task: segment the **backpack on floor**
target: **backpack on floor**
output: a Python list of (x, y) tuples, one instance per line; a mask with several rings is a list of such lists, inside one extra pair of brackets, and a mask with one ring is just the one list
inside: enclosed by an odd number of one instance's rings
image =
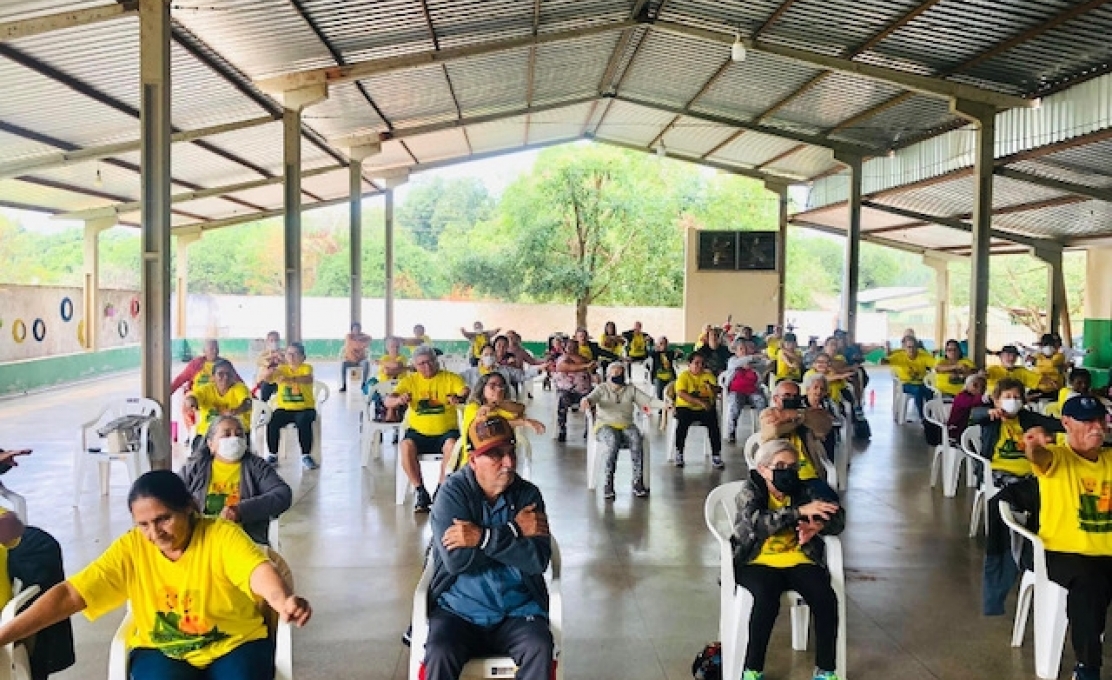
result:
[(697, 680), (722, 680), (722, 675), (721, 642), (711, 642), (697, 655), (693, 663), (692, 668), (693, 677)]

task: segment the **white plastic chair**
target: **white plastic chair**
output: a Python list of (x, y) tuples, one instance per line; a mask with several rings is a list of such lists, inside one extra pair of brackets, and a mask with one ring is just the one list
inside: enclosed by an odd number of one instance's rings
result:
[[(595, 431), (595, 415), (592, 409), (587, 409), (586, 418), (588, 432), (587, 447), (587, 488), (592, 491), (596, 489), (600, 470), (605, 463), (599, 452), (599, 445)], [(636, 406), (634, 415), (635, 425), (642, 433), (642, 473), (643, 477), (642, 482), (646, 489), (650, 489), (650, 469), (651, 449), (650, 439), (648, 435), (649, 419), (646, 413)], [(628, 447), (620, 447), (619, 451), (629, 451)]]
[(987, 536), (987, 502), (998, 492), (993, 481), (990, 461), (981, 453), (981, 426), (969, 426), (963, 433), (961, 439), (961, 450), (967, 458), (981, 464), (981, 475), (979, 487), (975, 493), (971, 513), (969, 538), (976, 537), (979, 525), (983, 522), (985, 532)]
[(1031, 542), (1033, 547), (1033, 569), (1025, 572), (1021, 581), (1011, 644), (1012, 647), (1022, 647), (1029, 613), (1034, 609), (1034, 628), (1035, 668), (1037, 677), (1049, 680), (1058, 678), (1067, 628), (1067, 590), (1049, 578), (1046, 565), (1045, 547), (1041, 539), (1017, 521), (1010, 504), (1002, 502), (998, 504), (1003, 521), (1011, 531)]
[[(0, 680), (31, 680), (32, 677), (28, 652), (24, 641), (14, 641), (0, 647)], [(40, 587), (34, 584), (24, 589), (19, 579), (14, 579), (12, 585), (13, 598), (0, 610), (0, 626), (8, 624), (40, 591)]]
[[(748, 625), (754, 600), (749, 591), (737, 585), (734, 571), (733, 550), (730, 542), (736, 511), (736, 498), (745, 480), (725, 483), (711, 491), (704, 504), (704, 514), (706, 525), (718, 543), (720, 555), (720, 608), (719, 635), (722, 645), (722, 678), (741, 678), (745, 654), (748, 644)], [(841, 679), (846, 679), (847, 637), (845, 582), (842, 546), (839, 537), (822, 536), (825, 543), (827, 566), (838, 604), (839, 621), (836, 648), (836, 673)], [(803, 598), (793, 591), (788, 591), (783, 596), (790, 609), (793, 650), (802, 651), (807, 649), (810, 612)]]
[(364, 371), (364, 364), (346, 367), (346, 383), (348, 388), (345, 394), (350, 398), (355, 395), (361, 395), (361, 388), (367, 377)]
[[(433, 454), (424, 454), (418, 453), (418, 462), (422, 480), (431, 497), (439, 486), (442, 469), (445, 467), (444, 455), (440, 452)], [(396, 481), (395, 485), (396, 505), (402, 505), (413, 487), (403, 468), (400, 444), (396, 458)], [(462, 445), (462, 438), (457, 439), (449, 456), (449, 464), (453, 463), (458, 456)]]
[[(668, 421), (667, 440), (667, 461), (672, 463), (675, 459), (677, 421), (674, 412)], [(704, 459), (709, 460), (711, 455), (710, 434), (706, 426), (698, 423), (693, 423), (688, 430), (688, 434), (685, 446), (689, 445), (692, 433), (696, 431), (701, 431), (705, 433), (703, 440), (703, 445)], [(721, 423), (722, 417), (721, 412), (723, 399), (718, 398), (714, 407), (717, 411)]]
[[(402, 421), (394, 423), (375, 421), (375, 404), (369, 397), (360, 414), (360, 439), (361, 461), (362, 467), (367, 467), (372, 459), (380, 459), (385, 445), (385, 437), (387, 432), (392, 432), (395, 440), (400, 442), (406, 426), (405, 417)], [(370, 392), (376, 393), (384, 398), (393, 392), (397, 384), (396, 379), (376, 384)]]
[(914, 399), (908, 394), (903, 391), (903, 384), (893, 371), (892, 375), (893, 387), (893, 419), (898, 424), (903, 424), (907, 422), (909, 418), (910, 410), (914, 408)]
[[(110, 646), (108, 680), (129, 680), (129, 660), (131, 650), (128, 645), (128, 640), (135, 625), (129, 603), (127, 612), (116, 631)], [(280, 616), (274, 616), (276, 622), (273, 626), (268, 619), (268, 628), (275, 643), (275, 680), (293, 680), (292, 635), (292, 625), (281, 620)]]
[[(433, 575), (434, 563), (430, 557), (414, 592), (412, 616), (412, 630), (409, 660), (409, 680), (420, 680), (426, 642), (428, 638), (428, 591)], [(564, 664), (562, 658), (562, 614), (561, 563), (559, 548), (555, 538), (550, 536), (551, 552), (548, 587), (549, 603), (549, 625), (554, 644), (554, 680), (564, 680)], [(514, 677), (518, 669), (511, 657), (478, 657), (470, 659), (462, 670), (460, 678), (482, 678), (486, 680), (495, 680)]]
[[(318, 464), (321, 462), (321, 408), (330, 396), (330, 389), (324, 381), (314, 380), (313, 387), (316, 415), (312, 428), (313, 440), (312, 449), (309, 453)], [(299, 450), (299, 446), (296, 428), (292, 423), (281, 429), (278, 449), (279, 456), (284, 458), (289, 451)]]
[(256, 455), (263, 456), (268, 454), (267, 447), (266, 432), (267, 426), (273, 415), (273, 408), (267, 403), (257, 399), (252, 399), (251, 428), (250, 438), (252, 450)]
[(79, 426), (78, 447), (75, 451), (74, 468), (74, 492), (73, 505), (77, 506), (80, 498), (83, 482), (89, 463), (94, 462), (98, 464), (101, 495), (108, 495), (110, 466), (112, 462), (124, 463), (132, 482), (151, 469), (150, 458), (150, 429), (152, 421), (141, 426), (139, 441), (125, 451), (104, 450), (112, 443), (106, 440), (97, 452), (90, 451), (91, 442), (99, 440), (94, 430), (115, 419), (127, 415), (154, 415), (156, 420), (163, 417), (163, 409), (156, 401), (145, 398), (131, 397), (109, 405), (95, 418)]
[(13, 511), (25, 525), (29, 525), (27, 502), (23, 496), (10, 490), (0, 482), (0, 497), (10, 505)]
[(924, 409), (924, 417), (926, 421), (938, 427), (941, 431), (942, 443), (934, 447), (932, 458), (929, 483), (931, 488), (936, 487), (941, 477), (944, 497), (955, 497), (960, 475), (963, 458), (958, 455), (955, 443), (950, 440), (947, 424), (948, 419), (947, 406), (939, 396), (926, 402)]

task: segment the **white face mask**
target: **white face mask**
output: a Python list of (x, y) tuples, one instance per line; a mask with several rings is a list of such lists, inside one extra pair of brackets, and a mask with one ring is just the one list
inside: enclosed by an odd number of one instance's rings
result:
[(245, 454), (247, 448), (245, 439), (237, 436), (221, 438), (217, 443), (217, 455), (226, 460), (233, 462), (237, 462), (241, 460)]
[(492, 367), (495, 363), (495, 357), (491, 355), (485, 355), (481, 357), (481, 361), (482, 365), (486, 367)]
[(1054, 352), (1054, 347), (1042, 347), (1041, 351), (1043, 355), (1048, 357), (1053, 356)]
[(1013, 398), (1009, 398), (1001, 400), (1001, 407), (1008, 415), (1015, 415), (1019, 413), (1024, 403), (1019, 399)]

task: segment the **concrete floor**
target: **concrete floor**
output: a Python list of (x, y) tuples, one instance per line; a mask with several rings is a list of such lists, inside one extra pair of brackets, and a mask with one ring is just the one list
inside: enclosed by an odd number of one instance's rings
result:
[[(654, 433), (651, 498), (635, 500), (629, 492), (629, 459), (620, 461), (616, 502), (587, 491), (581, 419), (573, 414), (569, 444), (558, 445), (551, 434), (534, 438), (533, 477), (546, 497), (552, 530), (562, 546), (565, 607), (565, 668), (569, 679), (683, 680), (691, 677), (691, 660), (707, 641), (717, 638), (717, 549), (703, 522), (704, 497), (714, 486), (746, 473), (740, 447), (726, 447), (727, 470), (715, 473), (694, 454), (683, 471), (664, 465), (664, 438)], [(867, 409), (875, 436), (854, 458), (847, 495), (848, 526), (843, 536), (847, 568), (849, 676), (856, 679), (1034, 678), (1032, 641), (1019, 650), (1009, 647), (1012, 617), (985, 618), (980, 615), (982, 542), (966, 537), (971, 496), (964, 487), (954, 500), (927, 486), (929, 456), (918, 425), (895, 426), (890, 415), (890, 383), (886, 373), (874, 374), (875, 408)], [(358, 446), (358, 399), (335, 393), (323, 409), (323, 462), (319, 472), (303, 473), (295, 460), (282, 463), (281, 471), (295, 490), (295, 505), (281, 518), (281, 540), (302, 594), (311, 600), (316, 614), (309, 626), (295, 633), (295, 670), (300, 679), (364, 678), (370, 680), (404, 679), (409, 652), (398, 640), (407, 623), (429, 529), (427, 516), (394, 504), (394, 452), (361, 470)], [(72, 461), (79, 423), (95, 416), (102, 403), (138, 392), (138, 374), (130, 374), (0, 402), (0, 447), (33, 447), (36, 452), (3, 478), (6, 485), (27, 497), (32, 522), (56, 535), (65, 550), (67, 574), (81, 568), (131, 525), (125, 501), (127, 482), (122, 466), (114, 466), (110, 495), (98, 497), (92, 474), (76, 507), (72, 507)], [(92, 622), (75, 616), (78, 665), (55, 678), (101, 678), (107, 662), (107, 645), (123, 612)], [(769, 648), (768, 678), (811, 678), (813, 652), (791, 652), (786, 611)], [(537, 391), (529, 412), (548, 422), (554, 394)], [(338, 365), (323, 363), (317, 373), (335, 387)], [(1067, 678), (1073, 657), (1066, 649), (1062, 676)]]

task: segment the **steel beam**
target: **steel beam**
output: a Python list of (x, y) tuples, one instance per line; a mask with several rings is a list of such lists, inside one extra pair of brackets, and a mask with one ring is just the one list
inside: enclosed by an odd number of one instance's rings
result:
[(301, 309), (301, 275), (302, 271), (301, 252), (301, 108), (285, 109), (283, 120), (284, 214), (284, 282), (286, 337), (290, 343), (302, 341), (301, 324), (302, 320)]
[(1044, 177), (1006, 167), (997, 167), (995, 171), (996, 175), (1007, 178), (1061, 191), (1067, 192), (1074, 195), (1108, 202), (1112, 202), (1112, 189), (1098, 188)]
[(0, 42), (22, 39), (59, 30), (89, 25), (136, 15), (138, 11), (138, 0), (123, 0), (118, 4), (67, 11), (24, 19), (0, 22)]
[[(909, 253), (921, 255), (932, 251), (924, 247), (895, 240), (870, 236), (867, 232), (862, 234), (862, 240), (868, 242)], [(844, 238), (846, 234), (844, 230), (834, 227), (792, 217), (789, 224), (826, 234)]]
[(438, 50), (434, 49), (415, 53), (355, 62), (346, 65), (305, 70), (257, 80), (256, 85), (265, 92), (276, 93), (317, 85), (330, 85), (348, 82), (353, 82), (380, 75), (440, 64), (527, 47), (544, 45), (627, 29), (639, 25), (637, 21), (629, 20), (602, 24), (596, 26), (480, 43)]
[[(140, 116), (141, 132), (141, 224), (142, 262), (141, 266), (142, 362), (142, 395), (161, 404), (165, 415), (169, 418), (170, 400), (171, 340), (170, 309), (171, 153), (172, 116), (171, 101), (170, 6), (162, 0), (139, 0), (141, 100)], [(168, 467), (170, 460), (160, 455), (152, 457), (152, 464)], [(169, 441), (155, 444), (157, 451), (162, 445), (168, 447)]]
[(845, 249), (845, 259), (843, 275), (842, 308), (842, 326), (851, 340), (856, 337), (860, 255), (862, 203), (862, 158), (857, 156), (836, 155), (836, 160), (845, 164), (850, 169), (850, 189), (848, 205), (849, 215)]
[[(940, 98), (951, 99), (957, 98), (1002, 109), (1013, 108), (1029, 108), (1036, 105), (1036, 101), (984, 89), (935, 77), (925, 76), (900, 70), (804, 50), (788, 46), (742, 38), (745, 49), (772, 55), (827, 70), (849, 74), (895, 85), (905, 89)], [(734, 36), (726, 33), (670, 22), (656, 21), (651, 24), (653, 29), (728, 46), (733, 44)]]
[[(701, 165), (737, 175), (747, 177), (761, 181), (788, 183), (802, 183), (802, 178), (784, 176), (772, 174), (705, 160), (698, 157), (679, 153), (668, 152), (668, 156), (675, 159)], [(593, 141), (611, 146), (646, 153), (654, 153), (653, 149), (625, 142), (601, 138), (597, 138)]]
[(822, 148), (826, 148), (848, 155), (872, 156), (880, 154), (882, 150), (852, 143), (835, 141), (817, 136), (800, 133), (729, 117), (694, 111), (680, 107), (666, 105), (626, 95), (616, 95), (615, 100), (633, 104), (663, 112), (684, 116), (697, 120), (756, 132)]
[[(927, 222), (972, 234), (975, 228), (968, 222), (964, 221), (963, 216), (951, 217), (941, 217), (919, 212), (878, 203), (872, 200), (866, 200), (862, 202), (865, 207), (898, 216), (923, 222)], [(990, 229), (989, 233), (992, 238), (1005, 240), (1032, 248), (1052, 241), (1048, 239), (1038, 239), (996, 229)], [(995, 211), (990, 210), (990, 214), (1000, 214), (1008, 208), (1003, 208)], [(903, 225), (899, 228), (908, 228), (914, 225)]]
[[(0, 179), (5, 179), (36, 171), (68, 166), (83, 162), (99, 160), (141, 150), (141, 140), (132, 141), (94, 147), (79, 148), (75, 150), (53, 153), (28, 160), (0, 165)], [(226, 124), (175, 133), (171, 137), (171, 143), (190, 142), (206, 137), (258, 126), (272, 122), (277, 119), (267, 116)]]
[[(198, 222), (179, 226), (174, 229), (175, 234), (182, 231), (191, 231), (198, 230), (202, 232), (215, 230), (247, 223), (285, 216), (285, 208), (277, 208), (205, 222)], [(347, 204), (350, 199), (346, 196), (337, 198), (318, 201), (302, 205), (302, 212), (310, 210)], [(378, 191), (364, 193), (364, 197), (376, 195)]]

